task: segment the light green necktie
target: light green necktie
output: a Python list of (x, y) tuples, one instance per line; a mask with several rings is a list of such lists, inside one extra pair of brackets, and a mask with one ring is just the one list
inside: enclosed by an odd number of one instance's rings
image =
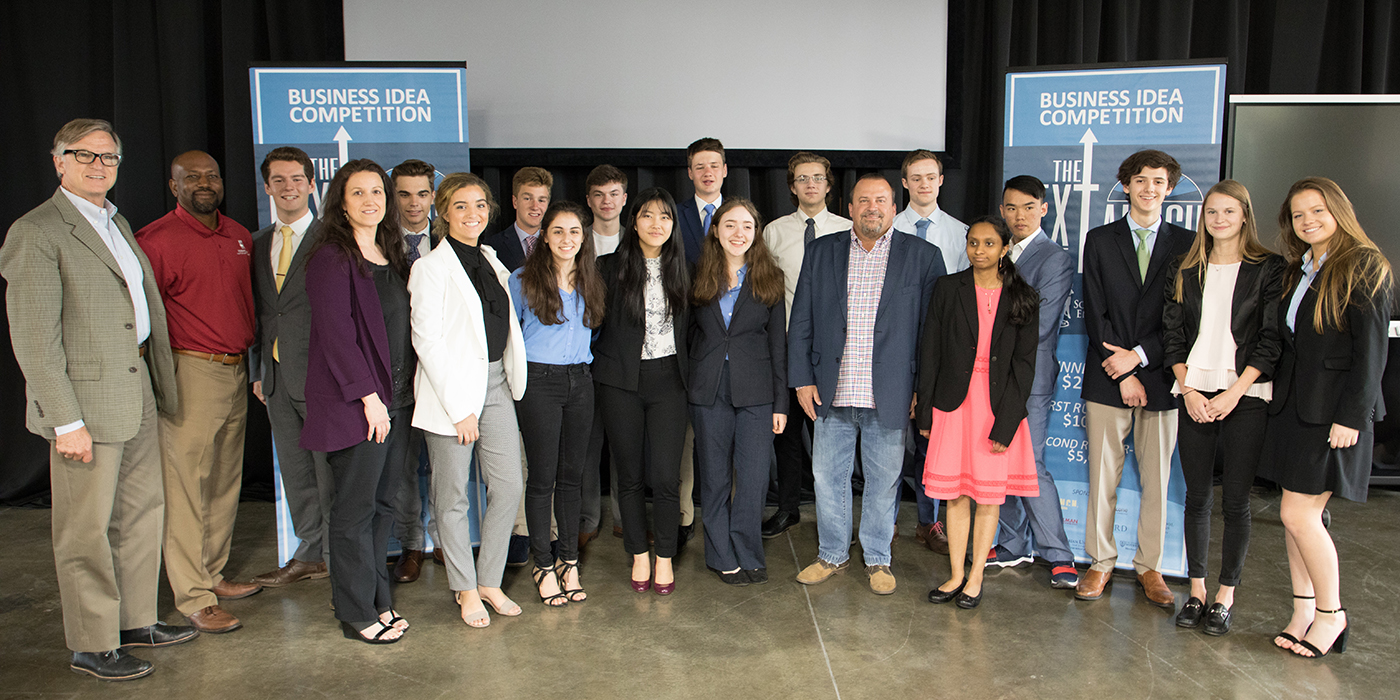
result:
[(1137, 259), (1140, 275), (1140, 279), (1144, 283), (1149, 264), (1151, 251), (1147, 243), (1148, 237), (1152, 235), (1151, 230), (1139, 228), (1133, 231), (1139, 239), (1139, 243), (1136, 249)]

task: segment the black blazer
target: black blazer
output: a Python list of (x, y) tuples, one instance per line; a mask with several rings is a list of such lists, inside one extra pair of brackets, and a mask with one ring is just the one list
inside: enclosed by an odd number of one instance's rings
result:
[(786, 324), (785, 299), (780, 295), (773, 305), (765, 305), (754, 296), (746, 279), (737, 297), (729, 327), (725, 327), (719, 301), (691, 308), (689, 336), (689, 403), (707, 407), (715, 402), (726, 356), (729, 360), (730, 403), (735, 407), (757, 406), (772, 403), (774, 413), (788, 413), (788, 396), (786, 367)]
[(504, 267), (513, 272), (523, 266), (525, 258), (525, 251), (515, 231), (514, 221), (504, 229), (486, 238), (483, 242), (494, 249), (498, 259)]
[[(927, 430), (931, 425), (931, 408), (951, 413), (962, 404), (967, 396), (976, 355), (979, 327), (976, 293), (972, 269), (938, 278), (930, 298), (920, 346), (917, 418), (920, 429)], [(1010, 302), (1004, 296), (998, 304), (992, 330), (989, 379), (991, 406), (995, 421), (988, 438), (1004, 445), (1010, 444), (1021, 421), (1027, 417), (1027, 403), (1035, 377), (1036, 352), (1039, 338), (1038, 312), (1025, 324), (1016, 327), (1009, 322)]]
[[(1127, 376), (1137, 376), (1146, 390), (1148, 411), (1175, 410), (1177, 402), (1170, 392), (1172, 381), (1164, 361), (1162, 330), (1164, 288), (1168, 270), (1174, 262), (1187, 253), (1194, 239), (1194, 232), (1164, 221), (1160, 224), (1144, 282), (1139, 276), (1136, 252), (1137, 241), (1125, 217), (1087, 232), (1083, 250), (1083, 301), (1088, 344), (1081, 396), (1086, 400), (1113, 407), (1125, 408), (1118, 383)], [(1141, 345), (1149, 362), (1115, 381), (1100, 366), (1109, 355), (1104, 341), (1128, 350)]]
[(1278, 414), (1293, 391), (1299, 417), (1306, 422), (1325, 425), (1335, 423), (1358, 430), (1371, 430), (1371, 423), (1381, 421), (1386, 414), (1381, 385), (1388, 350), (1389, 302), (1387, 293), (1375, 299), (1354, 298), (1346, 310), (1347, 330), (1341, 330), (1325, 324), (1321, 335), (1313, 329), (1313, 313), (1319, 295), (1315, 285), (1304, 294), (1296, 318), (1296, 331), (1290, 331), (1286, 323), (1289, 301), (1296, 286), (1287, 287), (1278, 310), (1278, 325), (1284, 340), (1274, 384), (1274, 397), (1270, 406), (1270, 414)]
[[(1237, 347), (1234, 370), (1241, 375), (1246, 367), (1253, 366), (1262, 373), (1255, 383), (1271, 381), (1281, 352), (1278, 308), (1282, 294), (1282, 279), (1285, 263), (1281, 256), (1272, 254), (1258, 262), (1242, 261), (1232, 295), (1230, 324), (1231, 334)], [(1175, 301), (1177, 263), (1168, 269), (1164, 290), (1163, 330), (1164, 364), (1168, 371), (1177, 363), (1186, 363), (1198, 335), (1202, 311), (1203, 291), (1198, 266), (1182, 270), (1182, 302)]]
[[(591, 371), (596, 382), (630, 391), (636, 391), (638, 387), (642, 347), (645, 336), (645, 321), (634, 321), (625, 310), (622, 291), (616, 281), (618, 255), (610, 254), (598, 258), (599, 271), (606, 287), (606, 317), (592, 344), (594, 358)], [(689, 304), (682, 304), (673, 310), (672, 322), (681, 382), (685, 385), (688, 378), (688, 355), (686, 342), (689, 326)]]
[[(257, 325), (249, 360), (249, 381), (263, 381), (263, 395), (271, 395), (280, 390), (288, 391), (294, 401), (304, 401), (304, 386), (307, 373), (311, 325), (310, 308), (305, 281), (306, 258), (318, 241), (320, 222), (313, 218), (294, 254), (281, 293), (277, 290), (271, 258), (274, 227), (280, 228), (280, 223), (271, 224), (253, 234), (252, 276)], [(281, 375), (290, 386), (282, 387), (275, 383), (277, 373), (272, 372), (273, 342), (280, 337), (278, 351)]]

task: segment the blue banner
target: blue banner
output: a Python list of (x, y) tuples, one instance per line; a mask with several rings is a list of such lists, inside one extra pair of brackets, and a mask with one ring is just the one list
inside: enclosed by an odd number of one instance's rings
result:
[[(1126, 216), (1129, 206), (1123, 187), (1117, 180), (1118, 164), (1134, 152), (1151, 147), (1168, 152), (1180, 162), (1184, 174), (1163, 205), (1163, 219), (1195, 231), (1205, 191), (1219, 179), (1225, 76), (1225, 65), (1187, 65), (1011, 73), (1007, 75), (1003, 179), (1024, 174), (1036, 176), (1046, 184), (1048, 212), (1041, 225), (1047, 235), (1077, 257), (1082, 275), (1084, 236), (1088, 230)], [(1066, 533), (1078, 561), (1088, 561), (1084, 547), (1089, 492), (1085, 416), (1081, 390), (1087, 350), (1081, 280), (1078, 274), (1062, 321), (1057, 356), (1061, 369), (1049, 424), (1044, 460), (1059, 489)], [(1141, 495), (1131, 437), (1118, 494), (1115, 528), (1119, 568), (1130, 569), (1137, 546), (1136, 528)], [(1165, 544), (1161, 570), (1165, 575), (1186, 576), (1183, 528), (1185, 487), (1178, 458), (1174, 452), (1168, 500)]]

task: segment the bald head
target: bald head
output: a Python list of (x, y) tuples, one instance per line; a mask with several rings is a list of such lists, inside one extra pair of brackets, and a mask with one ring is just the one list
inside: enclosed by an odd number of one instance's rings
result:
[(203, 151), (189, 151), (178, 156), (172, 161), (170, 187), (180, 206), (214, 229), (217, 222), (217, 211), (223, 200), (224, 192), (219, 166), (213, 157)]

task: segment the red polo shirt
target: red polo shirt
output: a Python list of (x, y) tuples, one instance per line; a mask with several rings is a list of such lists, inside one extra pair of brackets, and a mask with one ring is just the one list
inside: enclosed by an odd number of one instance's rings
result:
[(252, 240), (248, 229), (220, 213), (218, 229), (211, 230), (177, 204), (172, 212), (141, 229), (137, 234), (137, 241), (149, 259), (165, 306), (171, 347), (217, 354), (239, 354), (247, 351), (254, 339), (254, 306), (251, 285)]

